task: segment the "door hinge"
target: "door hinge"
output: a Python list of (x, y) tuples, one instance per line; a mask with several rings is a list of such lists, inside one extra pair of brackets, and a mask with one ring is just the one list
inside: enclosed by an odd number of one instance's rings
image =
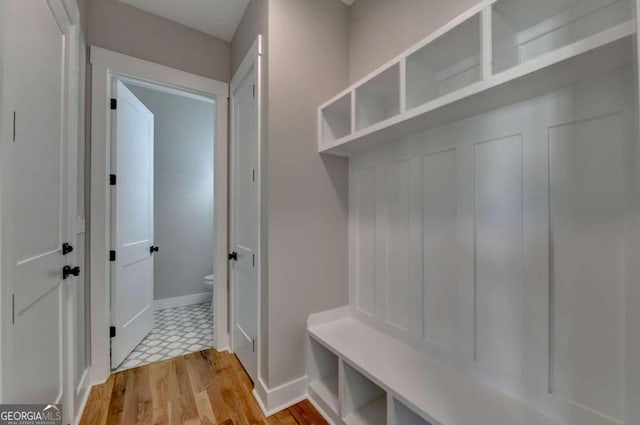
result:
[(114, 338), (116, 335), (116, 330), (115, 326), (110, 326), (109, 331), (110, 338)]
[(255, 254), (253, 254), (252, 257), (252, 266), (255, 267)]
[(254, 83), (253, 85), (253, 98), (257, 97), (256, 96), (256, 87)]
[(117, 179), (115, 174), (110, 174), (109, 183), (111, 186), (115, 186), (116, 184)]
[(252, 349), (255, 354), (255, 339), (252, 339)]
[(117, 99), (113, 98), (111, 98), (110, 101), (110, 109), (112, 110), (116, 110), (117, 108)]
[(72, 252), (73, 252), (73, 246), (69, 243), (66, 242), (62, 244), (62, 255), (67, 255)]
[(110, 250), (109, 257), (109, 261), (113, 262), (116, 261), (116, 251), (114, 250)]
[(15, 294), (12, 294), (12, 324), (15, 324)]
[(256, 174), (256, 172), (254, 168), (252, 171), (252, 181), (255, 182)]
[(13, 111), (13, 140), (15, 143), (16, 139), (16, 111)]

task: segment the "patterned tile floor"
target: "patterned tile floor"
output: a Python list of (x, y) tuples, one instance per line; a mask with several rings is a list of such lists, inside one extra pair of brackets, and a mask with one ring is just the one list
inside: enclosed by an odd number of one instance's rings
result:
[(155, 362), (199, 351), (213, 347), (213, 333), (214, 327), (211, 309), (211, 302), (201, 304), (154, 311), (154, 325), (151, 332), (113, 372), (117, 372)]

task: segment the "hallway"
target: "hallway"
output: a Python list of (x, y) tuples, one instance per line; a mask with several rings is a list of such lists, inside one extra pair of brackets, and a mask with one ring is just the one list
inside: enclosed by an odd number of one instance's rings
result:
[(309, 402), (305, 401), (266, 419), (251, 394), (253, 385), (235, 356), (227, 352), (220, 353), (211, 349), (152, 364), (111, 375), (107, 382), (92, 389), (80, 425), (127, 424), (175, 424), (204, 425), (225, 424), (314, 425), (327, 424)]

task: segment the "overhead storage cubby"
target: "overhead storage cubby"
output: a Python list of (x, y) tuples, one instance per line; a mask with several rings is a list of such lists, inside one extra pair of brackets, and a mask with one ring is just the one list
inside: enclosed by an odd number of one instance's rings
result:
[(309, 388), (337, 415), (339, 411), (339, 360), (336, 355), (312, 338), (310, 338), (310, 345), (308, 370)]
[(554, 50), (614, 27), (629, 20), (632, 15), (632, 0), (499, 0), (492, 6), (492, 30), (493, 72), (498, 73)]
[(394, 398), (392, 403), (391, 422), (389, 425), (435, 425), (426, 420), (407, 407), (401, 402)]
[(400, 69), (399, 64), (396, 64), (380, 73), (360, 86), (356, 88), (356, 130), (360, 130), (386, 120), (400, 113)]
[[(636, 26), (633, 0), (493, 0), (480, 2), (440, 28), (390, 62), (319, 107), (320, 123), (318, 152), (350, 157), (379, 143), (392, 143), (411, 135), (483, 113), (616, 71), (633, 63), (635, 50)], [(347, 131), (349, 95), (353, 97), (352, 127)], [(336, 120), (331, 110), (340, 111)]]
[(351, 91), (325, 107), (321, 111), (321, 125), (322, 139), (323, 143), (328, 143), (337, 140), (350, 134), (352, 130), (351, 127)]
[(408, 56), (406, 60), (406, 107), (410, 109), (481, 80), (482, 76), (482, 49), (481, 22), (480, 13), (469, 19)]
[(347, 363), (344, 363), (344, 401), (343, 412), (344, 422), (348, 425), (383, 425), (387, 423), (387, 395), (385, 391)]

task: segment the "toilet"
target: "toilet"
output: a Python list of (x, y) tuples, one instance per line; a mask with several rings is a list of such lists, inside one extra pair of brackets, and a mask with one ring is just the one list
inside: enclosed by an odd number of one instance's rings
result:
[(214, 279), (214, 275), (212, 274), (205, 276), (204, 280), (204, 284), (207, 289), (209, 290), (213, 290)]

